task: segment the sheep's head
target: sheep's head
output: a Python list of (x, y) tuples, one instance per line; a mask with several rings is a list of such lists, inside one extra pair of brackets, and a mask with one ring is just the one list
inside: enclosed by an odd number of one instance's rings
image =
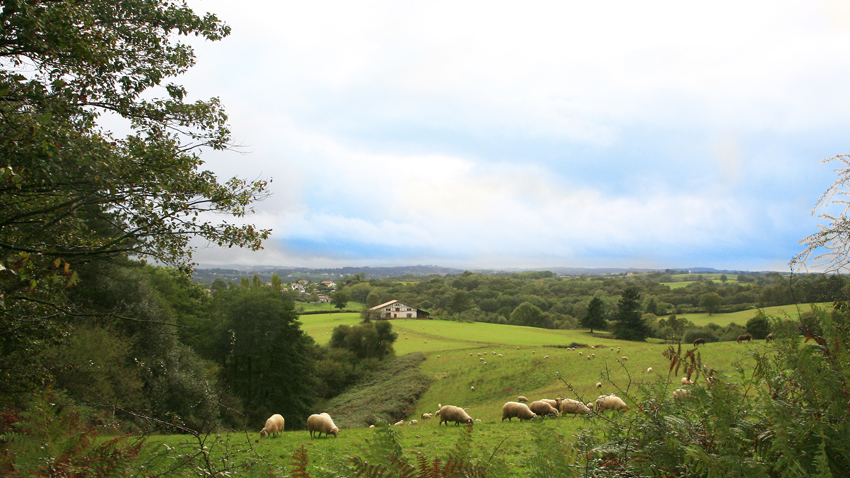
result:
[(264, 427), (259, 433), (260, 433), (260, 437), (263, 438), (267, 436), (269, 436)]
[(333, 427), (331, 430), (331, 432), (335, 437), (335, 439), (338, 435), (339, 431), (338, 427)]

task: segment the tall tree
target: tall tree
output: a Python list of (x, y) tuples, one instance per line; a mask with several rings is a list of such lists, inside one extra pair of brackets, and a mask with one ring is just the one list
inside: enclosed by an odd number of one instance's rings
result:
[(649, 334), (649, 328), (644, 321), (642, 316), (639, 291), (637, 287), (632, 285), (625, 289), (618, 304), (618, 309), (615, 319), (616, 321), (613, 332), (615, 338), (619, 339), (639, 341), (644, 341)]
[(605, 327), (606, 323), (605, 314), (605, 303), (598, 297), (593, 297), (588, 304), (586, 315), (581, 320), (581, 325), (584, 327), (589, 328), (592, 334), (594, 328), (600, 329)]
[[(225, 114), (218, 99), (186, 102), (187, 90), (167, 80), (186, 71), (196, 61), (191, 47), (180, 40), (182, 36), (198, 36), (215, 42), (229, 34), (229, 28), (213, 15), (198, 16), (181, 0), (89, 0), (3, 1), (0, 10), (0, 264), (0, 338), (0, 381), (8, 383), (38, 369), (31, 365), (31, 354), (63, 331), (57, 321), (70, 313), (65, 291), (79, 280), (76, 271), (82, 264), (128, 256), (145, 257), (184, 269), (192, 267), (190, 239), (199, 235), (215, 245), (259, 248), (268, 231), (219, 221), (211, 212), (240, 217), (251, 211), (251, 202), (264, 198), (268, 182), (233, 179), (221, 184), (213, 173), (203, 170), (200, 150), (228, 148), (230, 137)], [(132, 132), (121, 138), (102, 128), (96, 120), (105, 112), (125, 119)]]
[(719, 294), (715, 292), (708, 292), (700, 296), (700, 304), (710, 315), (719, 310), (723, 302), (723, 298)]
[(297, 314), (291, 302), (281, 301), (279, 296), (269, 289), (257, 288), (235, 288), (220, 292), (216, 297), (216, 310), (220, 312), (217, 347), (213, 355), (222, 367), (222, 377), (229, 390), (240, 399), (250, 423), (260, 424), (273, 413), (281, 413), (296, 427), (303, 426), (315, 398), (313, 339), (301, 330)]

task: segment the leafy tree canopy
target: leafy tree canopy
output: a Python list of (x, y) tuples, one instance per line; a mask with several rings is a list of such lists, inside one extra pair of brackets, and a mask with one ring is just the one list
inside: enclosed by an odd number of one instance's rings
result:
[[(227, 149), (230, 139), (225, 113), (218, 99), (189, 102), (186, 89), (167, 80), (188, 70), (195, 62), (193, 50), (180, 39), (192, 35), (216, 42), (229, 34), (229, 28), (213, 15), (198, 16), (181, 0), (86, 1), (60, 0), (5, 1), (0, 6), (0, 301), (0, 336), (4, 337), (0, 360), (26, 362), (25, 356), (61, 332), (55, 322), (73, 312), (64, 292), (79, 281), (78, 271), (83, 264), (129, 256), (151, 259), (186, 270), (192, 267), (190, 239), (197, 235), (214, 244), (258, 249), (269, 231), (218, 220), (218, 213), (241, 218), (251, 211), (251, 203), (266, 196), (267, 181), (246, 181), (235, 177), (221, 184), (213, 173), (202, 169), (201, 149)], [(125, 121), (130, 133), (121, 138), (99, 125), (98, 119), (105, 113)]]

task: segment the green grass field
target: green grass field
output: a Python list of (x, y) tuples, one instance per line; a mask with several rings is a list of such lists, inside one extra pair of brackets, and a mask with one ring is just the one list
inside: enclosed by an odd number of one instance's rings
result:
[[(639, 343), (613, 340), (605, 334), (593, 334), (580, 330), (552, 330), (483, 323), (467, 323), (437, 320), (398, 319), (391, 322), (399, 336), (395, 348), (398, 355), (419, 351), (427, 356), (420, 369), (432, 379), (431, 385), (405, 419), (419, 418), (419, 425), (396, 427), (405, 456), (413, 458), (419, 451), (431, 458), (444, 458), (461, 437), (464, 427), (438, 426), (438, 419), (422, 420), (421, 413), (434, 413), (440, 404), (462, 406), (476, 420), (472, 439), (474, 454), (485, 459), (497, 449), (499, 457), (509, 463), (514, 476), (523, 477), (524, 462), (535, 452), (528, 444), (540, 436), (560, 435), (570, 437), (584, 427), (592, 427), (598, 417), (563, 417), (532, 422), (501, 422), (501, 405), (524, 394), (529, 400), (563, 397), (592, 401), (599, 395), (615, 392), (625, 398), (637, 392), (638, 384), (660, 380), (669, 384), (670, 392), (679, 386), (680, 377), (668, 373), (668, 363), (661, 353), (669, 346), (656, 343)], [(276, 438), (258, 440), (258, 432), (263, 424), (257, 423), (246, 433), (221, 434), (210, 438), (210, 452), (233, 456), (235, 460), (259, 460), (272, 469), (285, 473), (298, 446), (306, 446), (310, 459), (309, 473), (313, 476), (340, 476), (326, 473), (329, 469), (339, 469), (347, 456), (363, 456), (376, 430), (367, 428), (342, 429), (338, 437), (311, 439), (307, 431), (286, 431)], [(730, 342), (712, 343), (699, 349), (704, 364), (721, 371), (720, 377), (735, 381), (735, 363), (745, 359), (749, 350), (766, 346), (761, 340), (748, 344)], [(353, 325), (359, 322), (359, 314), (307, 314), (301, 317), (302, 328), (320, 343), (326, 343), (334, 326), (342, 324)], [(754, 311), (728, 315), (728, 320), (718, 315), (688, 318), (695, 321), (745, 323)], [(165, 436), (152, 439), (150, 453), (166, 445), (179, 448), (188, 438), (177, 436)], [(580, 344), (575, 351), (565, 347), (571, 344)], [(784, 308), (766, 311), (780, 314)]]
[[(677, 315), (678, 318), (685, 318), (691, 321), (698, 326), (704, 326), (710, 323), (714, 323), (721, 326), (725, 326), (734, 323), (738, 325), (745, 326), (748, 320), (757, 315), (759, 309), (750, 309), (742, 311), (722, 314), (692, 313)], [(796, 318), (798, 314), (798, 305), (786, 305), (782, 306), (767, 307), (762, 309), (765, 314), (769, 316)], [(799, 313), (811, 312), (811, 305), (799, 305)], [(815, 304), (820, 307), (828, 307), (830, 303)]]

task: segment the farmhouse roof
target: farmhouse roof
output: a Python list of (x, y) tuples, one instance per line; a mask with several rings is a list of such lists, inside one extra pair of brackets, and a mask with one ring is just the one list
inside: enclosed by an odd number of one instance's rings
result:
[(371, 308), (370, 310), (376, 310), (390, 305), (396, 303), (400, 301), (396, 299), (394, 299), (387, 302), (376, 306)]

